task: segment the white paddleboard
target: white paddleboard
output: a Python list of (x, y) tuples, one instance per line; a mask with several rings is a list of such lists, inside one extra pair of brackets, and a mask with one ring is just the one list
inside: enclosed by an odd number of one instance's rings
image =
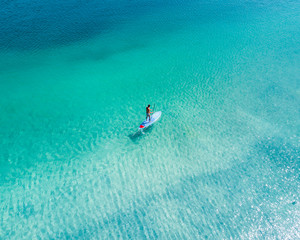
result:
[(161, 111), (160, 111), (153, 113), (151, 116), (150, 121), (148, 120), (143, 121), (140, 125), (139, 128), (141, 129), (146, 128), (156, 122), (161, 116)]

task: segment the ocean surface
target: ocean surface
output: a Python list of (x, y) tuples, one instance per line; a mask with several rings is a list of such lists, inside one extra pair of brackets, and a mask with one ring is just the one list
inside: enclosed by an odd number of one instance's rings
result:
[[(88, 1), (76, 0), (0, 0), (0, 239), (248, 239), (300, 239), (300, 161), (299, 157), (300, 137), (300, 0), (252, 0), (192, 0), (188, 1), (150, 0)], [(145, 117), (145, 106), (155, 104), (155, 111), (162, 111), (161, 119), (142, 133), (137, 128)]]

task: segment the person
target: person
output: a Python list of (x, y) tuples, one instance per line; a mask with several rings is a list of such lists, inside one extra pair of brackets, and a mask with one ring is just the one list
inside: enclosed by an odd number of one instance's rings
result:
[(151, 112), (150, 105), (150, 103), (146, 108), (146, 122), (149, 117), (149, 123), (151, 119), (151, 118), (150, 114), (154, 112)]

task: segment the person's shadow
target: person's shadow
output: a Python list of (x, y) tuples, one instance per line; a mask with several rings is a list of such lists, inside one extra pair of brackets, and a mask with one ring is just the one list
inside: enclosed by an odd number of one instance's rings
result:
[(136, 133), (130, 134), (128, 136), (134, 143), (136, 143), (144, 137), (145, 137), (152, 132), (153, 128), (153, 125), (150, 125), (150, 126), (144, 129), (140, 129), (135, 132)]

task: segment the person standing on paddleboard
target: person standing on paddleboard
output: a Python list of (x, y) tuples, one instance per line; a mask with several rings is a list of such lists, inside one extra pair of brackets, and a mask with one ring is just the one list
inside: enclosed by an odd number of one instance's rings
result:
[(149, 117), (149, 123), (151, 118), (150, 114), (154, 112), (151, 112), (150, 105), (150, 103), (146, 108), (146, 122)]

